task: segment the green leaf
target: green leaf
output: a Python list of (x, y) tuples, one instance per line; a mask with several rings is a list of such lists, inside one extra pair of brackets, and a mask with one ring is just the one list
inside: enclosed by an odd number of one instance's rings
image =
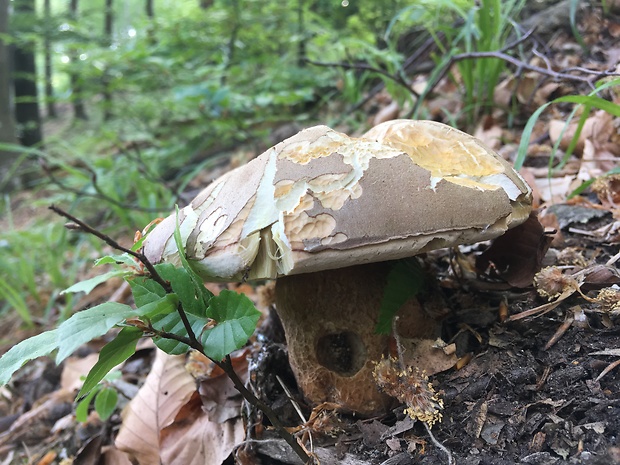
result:
[(116, 270), (92, 278), (84, 281), (79, 282), (62, 291), (60, 295), (67, 293), (73, 293), (84, 292), (87, 294), (91, 292), (96, 286), (106, 281), (111, 278), (116, 277), (123, 277), (132, 273), (126, 270)]
[[(156, 329), (174, 334), (178, 336), (187, 337), (188, 335), (184, 324), (178, 312), (173, 312), (169, 314), (152, 320), (152, 326)], [(173, 355), (177, 355), (185, 353), (189, 350), (189, 346), (177, 340), (157, 337), (153, 337), (153, 341), (160, 349), (169, 354)], [(190, 313), (186, 313), (187, 317), (195, 336), (199, 337), (206, 323), (207, 319), (197, 317)]]
[(126, 253), (122, 254), (116, 255), (108, 255), (100, 258), (95, 261), (95, 266), (106, 264), (123, 264), (135, 267), (137, 265), (136, 261), (134, 257)]
[(167, 294), (158, 300), (157, 300), (140, 307), (135, 310), (135, 316), (151, 318), (164, 314), (175, 312), (178, 304), (178, 297), (174, 294)]
[(125, 327), (119, 333), (116, 338), (104, 346), (101, 351), (97, 362), (88, 374), (85, 381), (77, 397), (80, 398), (88, 393), (97, 386), (102, 379), (117, 365), (123, 362), (135, 353), (137, 341), (142, 337), (142, 331), (134, 327)]
[(131, 288), (135, 303), (137, 307), (140, 307), (155, 301), (164, 296), (166, 292), (160, 284), (151, 279), (142, 277), (138, 277), (128, 281)]
[(201, 339), (206, 355), (215, 360), (220, 360), (235, 350), (242, 347), (253, 334), (261, 314), (246, 295), (223, 289), (219, 295), (212, 298), (206, 314), (218, 323), (215, 327), (204, 332)]
[(95, 399), (95, 409), (99, 416), (102, 421), (105, 421), (111, 416), (115, 409), (118, 401), (118, 395), (116, 390), (110, 387), (105, 387), (99, 391)]
[(56, 358), (58, 364), (82, 345), (97, 337), (104, 335), (114, 326), (127, 318), (136, 316), (136, 311), (127, 305), (114, 302), (107, 302), (100, 305), (79, 312), (75, 314), (70, 318), (62, 323), (58, 328), (58, 345), (59, 351)]
[[(173, 291), (179, 298), (186, 312), (204, 318), (206, 317), (206, 310), (208, 306), (210, 298), (205, 301), (204, 295), (200, 290), (196, 289), (196, 285), (190, 274), (185, 268), (179, 268), (169, 263), (155, 265), (158, 272), (162, 278), (170, 282)], [(205, 288), (201, 282), (199, 288)]]
[(380, 334), (390, 334), (392, 327), (392, 320), (400, 308), (412, 297), (416, 295), (424, 288), (425, 282), (424, 272), (417, 259), (413, 259), (397, 260), (388, 274), (383, 297), (381, 303), (378, 321), (374, 332)]
[(58, 330), (51, 330), (25, 340), (14, 346), (0, 358), (0, 385), (5, 385), (16, 371), (27, 362), (33, 359), (49, 354), (58, 347)]
[(183, 267), (187, 272), (191, 278), (194, 284), (196, 290), (200, 293), (200, 297), (202, 301), (207, 302), (212, 298), (213, 294), (204, 287), (202, 279), (199, 276), (193, 269), (187, 259), (180, 231), (180, 227), (178, 217), (179, 212), (177, 205), (176, 212), (176, 224), (174, 234), (175, 243), (179, 252), (179, 256)]
[(88, 417), (88, 410), (94, 396), (98, 393), (102, 385), (98, 385), (98, 386), (90, 391), (86, 397), (85, 397), (77, 404), (75, 412), (76, 420), (79, 422), (86, 422)]

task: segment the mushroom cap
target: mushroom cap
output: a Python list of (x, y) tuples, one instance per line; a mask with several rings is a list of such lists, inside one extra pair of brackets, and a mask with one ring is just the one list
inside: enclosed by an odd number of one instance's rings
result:
[[(439, 248), (492, 239), (526, 220), (531, 209), (531, 189), (506, 161), (473, 137), (443, 124), (430, 121), (393, 120), (380, 124), (359, 138), (353, 138), (324, 126), (310, 127), (271, 148), (250, 162), (216, 179), (179, 213), (180, 233), (189, 260), (203, 279), (211, 281), (235, 281), (243, 279), (264, 279), (402, 258)], [(149, 235), (144, 244), (144, 252), (150, 261), (179, 263), (179, 256), (173, 236), (177, 216), (173, 214), (161, 222)]]

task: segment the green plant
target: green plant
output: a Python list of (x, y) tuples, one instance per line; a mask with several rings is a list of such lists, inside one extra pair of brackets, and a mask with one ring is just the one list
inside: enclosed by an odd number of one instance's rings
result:
[[(449, 69), (455, 56), (461, 54), (498, 51), (504, 48), (511, 33), (517, 32), (514, 21), (525, 4), (524, 0), (501, 1), (497, 0), (483, 0), (478, 4), (471, 1), (453, 1), (443, 0), (439, 2), (420, 0), (400, 11), (393, 19), (387, 31), (386, 36), (392, 35), (397, 26), (412, 25), (423, 26), (433, 38), (440, 52), (435, 57), (437, 66), (429, 78), (426, 90), (422, 92), (421, 101)], [(486, 57), (459, 60), (456, 65), (458, 70), (458, 75), (452, 75), (453, 79), (462, 86), (464, 95), (463, 102), (468, 124), (472, 124), (480, 114), (493, 107), (493, 94), (501, 75), (506, 70), (506, 64), (498, 58)]]
[(99, 416), (102, 421), (106, 421), (111, 416), (115, 409), (118, 401), (118, 394), (116, 390), (113, 386), (113, 382), (121, 377), (121, 371), (110, 371), (104, 378), (102, 382), (98, 384), (86, 395), (77, 403), (75, 411), (76, 419), (81, 422), (85, 422), (88, 417), (88, 411), (90, 404), (94, 401), (94, 407)]
[(0, 308), (4, 311), (13, 308), (27, 326), (33, 326), (33, 319), (46, 316), (54, 309), (62, 319), (69, 317), (74, 303), (72, 295), (61, 296), (57, 290), (67, 287), (92, 259), (90, 255), (97, 245), (85, 237), (73, 242), (68, 236), (67, 231), (61, 224), (37, 222), (25, 228), (16, 228), (12, 223), (12, 214), (7, 202), (6, 225), (0, 245)]
[[(117, 269), (101, 277), (97, 277), (71, 286), (65, 293), (88, 292), (104, 279), (115, 276), (124, 278), (131, 287), (136, 308), (114, 302), (107, 302), (76, 313), (53, 330), (39, 334), (16, 345), (0, 358), (0, 384), (6, 384), (14, 372), (29, 360), (56, 352), (56, 362), (60, 363), (84, 344), (107, 333), (115, 327), (121, 329), (114, 338), (102, 348), (97, 362), (88, 374), (77, 397), (83, 401), (79, 404), (81, 418), (92, 398), (99, 399), (99, 409), (108, 415), (113, 409), (114, 394), (106, 387), (100, 384), (114, 367), (128, 359), (135, 352), (137, 342), (141, 337), (150, 336), (158, 348), (169, 354), (182, 354), (193, 348), (208, 357), (227, 374), (244, 397), (266, 414), (282, 436), (305, 462), (309, 459), (304, 450), (284, 428), (270, 408), (246, 388), (233, 369), (229, 354), (245, 345), (254, 332), (260, 313), (245, 295), (226, 290), (215, 296), (207, 290), (183, 254), (180, 254), (182, 266), (178, 268), (168, 263), (153, 265), (139, 252), (143, 239), (137, 241), (131, 249), (126, 248), (62, 210), (52, 207), (54, 211), (72, 220), (77, 228), (95, 235), (123, 253), (104, 257), (96, 264), (115, 264)], [(183, 251), (180, 232), (177, 226), (174, 236), (177, 247)]]
[[(562, 137), (559, 137), (553, 148), (549, 163), (549, 178), (552, 175), (555, 169), (561, 169), (566, 163), (575, 149), (585, 122), (589, 116), (593, 108), (601, 109), (615, 116), (620, 117), (620, 105), (609, 101), (597, 96), (598, 93), (607, 89), (620, 86), (620, 79), (615, 79), (610, 81), (599, 83), (596, 89), (587, 95), (572, 95), (560, 97), (539, 107), (528, 120), (523, 132), (514, 165), (517, 170), (522, 167), (527, 156), (527, 150), (534, 126), (545, 109), (554, 104), (563, 103), (572, 103), (577, 105), (583, 107), (577, 127), (573, 137), (566, 150), (562, 159), (556, 168), (553, 164)], [(572, 111), (567, 119), (564, 129), (565, 131), (577, 112), (577, 107)]]

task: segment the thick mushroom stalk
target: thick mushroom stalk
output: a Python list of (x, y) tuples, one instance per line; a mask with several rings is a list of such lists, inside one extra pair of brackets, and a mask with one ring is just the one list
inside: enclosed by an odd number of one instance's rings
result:
[[(179, 213), (180, 231), (187, 255), (196, 269), (207, 281), (232, 281), (277, 278), (277, 306), (287, 333), (291, 363), (304, 395), (312, 402), (332, 401), (362, 413), (376, 413), (386, 406), (376, 388), (368, 367), (386, 351), (386, 339), (373, 334), (385, 280), (380, 265), (324, 274), (332, 270), (408, 257), (437, 248), (491, 239), (528, 219), (531, 206), (531, 190), (509, 164), (473, 137), (437, 122), (398, 120), (381, 124), (359, 138), (351, 138), (322, 125), (307, 129), (271, 148), (251, 162), (217, 179)], [(144, 250), (151, 261), (179, 261), (173, 234), (176, 220), (174, 214), (163, 221), (146, 239)], [(401, 310), (403, 320), (418, 321), (420, 330), (410, 330), (411, 335), (427, 334), (429, 321), (416, 309)]]

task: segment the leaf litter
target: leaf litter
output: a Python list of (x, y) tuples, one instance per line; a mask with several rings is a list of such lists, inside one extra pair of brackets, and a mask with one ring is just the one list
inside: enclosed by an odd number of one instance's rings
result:
[[(617, 170), (619, 145), (618, 118), (598, 110), (590, 113), (571, 156), (560, 166), (563, 155), (573, 139), (576, 123), (565, 124), (568, 111), (551, 106), (548, 119), (538, 121), (523, 173), (534, 185), (541, 224), (523, 234), (532, 240), (497, 241), (482, 255), (477, 246), (457, 253), (442, 250), (425, 257), (438, 278), (439, 291), (451, 311), (444, 317), (443, 339), (456, 346), (455, 353), (429, 379), (443, 401), (443, 420), (433, 425), (434, 436), (453, 453), (458, 463), (476, 464), (550, 463), (620, 463), (620, 447), (613, 432), (620, 431), (620, 332), (617, 327), (620, 293), (617, 265), (620, 236), (620, 183)], [(22, 444), (30, 444), (31, 463), (60, 463), (58, 452), (64, 449), (80, 463), (128, 464), (130, 456), (140, 464), (179, 463), (230, 463), (232, 453), (240, 463), (298, 463), (257, 412), (247, 407), (222, 375), (208, 373), (208, 364), (184, 357), (152, 356), (153, 348), (147, 348), (148, 357), (131, 357), (123, 374), (123, 381), (143, 385), (124, 408), (104, 423), (92, 412), (85, 424), (76, 424), (70, 406), (80, 383), (76, 362), (67, 358), (63, 383), (40, 358), (22, 369), (10, 387), (0, 390), (0, 454), (4, 461), (25, 453)], [(291, 428), (299, 428), (307, 447), (326, 463), (420, 463), (424, 464), (447, 463), (420, 423), (405, 415), (401, 405), (384, 417), (360, 420), (333, 409), (315, 409), (305, 404), (286, 365), (286, 348), (273, 329), (278, 319), (269, 319), (255, 345), (237, 361), (236, 369), (259, 394), (275, 408)], [(574, 87), (562, 82), (540, 82), (528, 72), (517, 81), (511, 77), (498, 86), (497, 99), (509, 102), (513, 94), (524, 110), (531, 111), (556, 96), (575, 93)], [(478, 125), (476, 134), (510, 158), (520, 137), (517, 131), (506, 129), (505, 115), (497, 111)], [(454, 83), (443, 80), (429, 110), (438, 118), (449, 105), (456, 114), (459, 100)], [(618, 29), (593, 14), (581, 20), (585, 32), (602, 39)], [(599, 64), (580, 55), (581, 63), (566, 61), (565, 65), (616, 67), (619, 47), (598, 44), (608, 62)], [(576, 45), (567, 32), (559, 32), (550, 46), (550, 59), (566, 59), (566, 45)], [(383, 112), (375, 118), (386, 119), (400, 114), (392, 99), (383, 95)], [(572, 200), (566, 200), (581, 184), (592, 183)], [(259, 368), (280, 373), (281, 384)], [(243, 292), (255, 299), (259, 298), (247, 284)], [(503, 322), (499, 315), (504, 305), (510, 316)], [(554, 242), (544, 229), (555, 230)], [(454, 359), (466, 361), (454, 370)], [(312, 423), (300, 418), (295, 405)]]

